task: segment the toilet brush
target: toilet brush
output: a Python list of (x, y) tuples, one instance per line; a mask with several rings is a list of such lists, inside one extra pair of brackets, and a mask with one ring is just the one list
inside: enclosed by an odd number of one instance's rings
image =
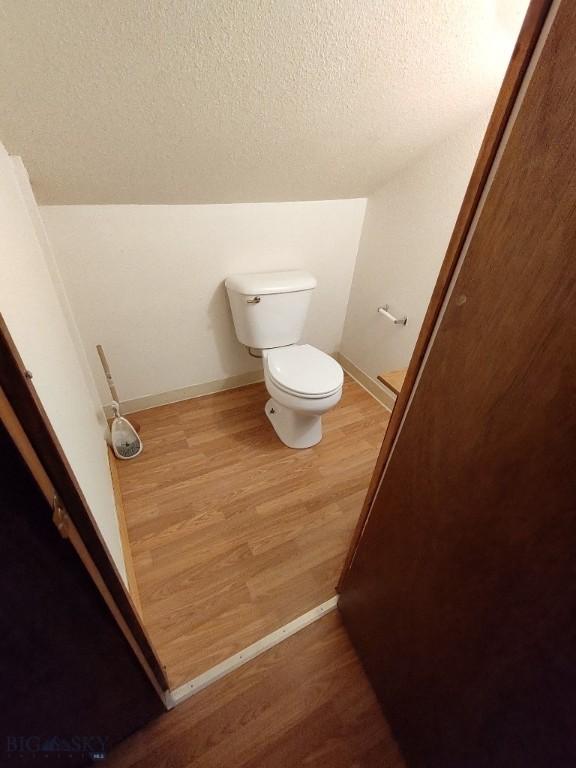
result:
[(143, 444), (138, 434), (140, 427), (136, 422), (132, 423), (125, 418), (121, 416), (118, 395), (112, 376), (108, 362), (103, 349), (101, 345), (97, 345), (97, 350), (107, 381), (113, 399), (112, 404), (114, 417), (110, 425), (110, 429), (112, 448), (116, 457), (122, 459), (129, 459), (138, 456), (141, 452), (143, 448)]

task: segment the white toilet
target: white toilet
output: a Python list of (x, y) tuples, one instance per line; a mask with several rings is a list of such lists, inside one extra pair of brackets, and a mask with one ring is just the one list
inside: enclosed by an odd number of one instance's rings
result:
[(343, 371), (340, 365), (330, 356), (310, 345), (298, 345), (303, 329), (312, 293), (317, 284), (314, 276), (306, 271), (291, 271), (232, 275), (225, 282), (238, 340), (248, 348), (262, 353), (265, 382), (270, 398), (266, 404), (265, 411), (280, 440), (291, 448), (309, 448), (322, 439), (322, 415), (337, 404), (341, 398), (343, 382)]

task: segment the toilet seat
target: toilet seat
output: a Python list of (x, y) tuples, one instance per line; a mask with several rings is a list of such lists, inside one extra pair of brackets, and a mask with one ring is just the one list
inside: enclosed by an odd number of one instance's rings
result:
[(264, 352), (266, 371), (273, 383), (284, 392), (303, 398), (317, 399), (329, 397), (341, 389), (343, 382), (343, 372), (341, 366), (331, 357), (320, 350), (310, 345), (292, 345), (284, 347), (276, 348)]

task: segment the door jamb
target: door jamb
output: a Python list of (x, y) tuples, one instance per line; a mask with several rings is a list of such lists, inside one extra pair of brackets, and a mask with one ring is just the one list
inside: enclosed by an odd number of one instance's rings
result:
[(4, 320), (0, 313), (0, 416), (40, 488), (54, 509), (54, 521), (63, 536), (69, 539), (132, 649), (139, 663), (164, 702), (164, 692), (170, 689), (165, 671), (97, 527), (86, 500), (45, 412), (32, 381), (32, 373), (26, 370)]
[(374, 469), (359, 518), (354, 531), (337, 587), (340, 592), (345, 577), (352, 564), (376, 494), (413, 390), (460, 255), (463, 248), (498, 149), (531, 58), (553, 0), (531, 0), (486, 130), (434, 289), (409, 365), (403, 386), (394, 406)]

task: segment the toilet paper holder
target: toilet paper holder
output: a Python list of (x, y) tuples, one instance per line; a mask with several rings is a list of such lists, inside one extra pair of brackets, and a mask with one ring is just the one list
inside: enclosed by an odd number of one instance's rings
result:
[(390, 305), (386, 304), (377, 308), (378, 313), (384, 316), (388, 319), (392, 321), (396, 325), (400, 325), (405, 326), (407, 323), (407, 316), (405, 316), (398, 318), (393, 315), (389, 312), (389, 306)]

